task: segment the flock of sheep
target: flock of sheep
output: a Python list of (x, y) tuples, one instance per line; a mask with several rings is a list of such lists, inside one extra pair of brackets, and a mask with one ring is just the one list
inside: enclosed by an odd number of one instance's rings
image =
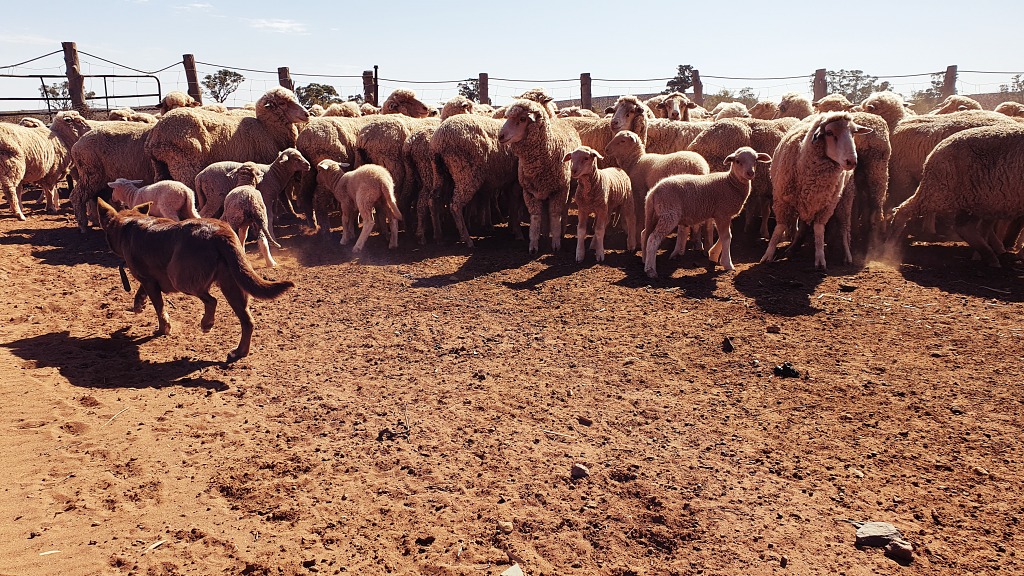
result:
[[(358, 236), (352, 251), (360, 252), (374, 229), (387, 234), (390, 248), (397, 248), (400, 222), (424, 244), (429, 230), (439, 242), (450, 226), (472, 248), (471, 233), (502, 219), (519, 240), (522, 220), (529, 218), (529, 252), (539, 252), (542, 236), (559, 252), (570, 201), (578, 208), (576, 261), (584, 261), (590, 214), (594, 215), (592, 250), (603, 261), (605, 229), (617, 221), (626, 232), (626, 250), (640, 249), (647, 275), (656, 277), (656, 255), (667, 234), (677, 233), (672, 256), (685, 252), (689, 243), (731, 271), (731, 221), (745, 210), (745, 233), (770, 239), (762, 262), (773, 261), (780, 240), (797, 248), (808, 230), (813, 233), (815, 267), (825, 268), (825, 243), (848, 264), (854, 251), (884, 238), (896, 242), (912, 220), (929, 230), (950, 225), (992, 267), (1013, 259), (1024, 218), (1024, 104), (1006, 103), (989, 112), (969, 98), (953, 95), (928, 115), (915, 115), (891, 92), (874, 93), (856, 106), (837, 94), (813, 102), (792, 92), (779, 103), (761, 102), (750, 109), (734, 101), (708, 112), (678, 92), (646, 100), (624, 95), (603, 115), (574, 107), (558, 110), (543, 89), (529, 90), (510, 105), (496, 110), (457, 96), (437, 111), (420, 101), (411, 90), (395, 90), (380, 108), (345, 103), (305, 110), (290, 90), (274, 87), (249, 107), (230, 111), (218, 105), (203, 106), (183, 93), (173, 92), (163, 99), (159, 116), (124, 110), (112, 111), (106, 121), (87, 120), (76, 111), (60, 112), (50, 126), (26, 117), (20, 125), (0, 123), (0, 183), (14, 216), (24, 221), (20, 198), (26, 183), (41, 187), (48, 212), (59, 210), (58, 184), (71, 172), (74, 183), (70, 199), (80, 230), (87, 231), (99, 195), (127, 207), (152, 201), (151, 215), (175, 219), (219, 216), (230, 224), (243, 243), (251, 227), (267, 266), (275, 266), (270, 250), (279, 216), (300, 207), (310, 228), (329, 233), (328, 213), (337, 206), (342, 212), (342, 245)], [(772, 213), (777, 221), (773, 232), (767, 226)]]

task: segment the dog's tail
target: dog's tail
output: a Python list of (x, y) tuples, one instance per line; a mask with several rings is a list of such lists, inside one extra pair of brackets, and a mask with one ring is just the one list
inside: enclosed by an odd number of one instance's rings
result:
[(240, 245), (233, 234), (224, 234), (218, 244), (218, 250), (226, 262), (229, 273), (233, 280), (246, 292), (256, 298), (266, 300), (273, 299), (281, 295), (288, 289), (294, 287), (294, 283), (290, 281), (268, 282), (257, 275), (245, 257)]

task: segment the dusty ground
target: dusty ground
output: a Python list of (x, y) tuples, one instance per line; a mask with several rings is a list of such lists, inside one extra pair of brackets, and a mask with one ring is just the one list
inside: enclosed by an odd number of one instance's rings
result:
[[(0, 223), (0, 410), (3, 483), (0, 493), (0, 574), (27, 576), (62, 574), (499, 574), (516, 560), (529, 575), (946, 574), (1024, 574), (1022, 547), (1022, 286), (1020, 273), (983, 271), (962, 245), (913, 245), (901, 266), (834, 267), (826, 277), (809, 270), (809, 258), (757, 266), (762, 245), (736, 247), (736, 273), (709, 273), (692, 259), (662, 269), (665, 280), (646, 282), (638, 258), (613, 250), (605, 265), (575, 265), (570, 251), (530, 259), (523, 243), (486, 238), (472, 253), (459, 246), (417, 248), (407, 237), (393, 254), (375, 236), (365, 257), (354, 261), (347, 250), (286, 232), (278, 270), (260, 272), (298, 285), (278, 301), (253, 303), (257, 326), (252, 356), (230, 366), (220, 363), (238, 338), (238, 323), (222, 303), (217, 327), (208, 335), (199, 331), (200, 302), (172, 295), (173, 335), (155, 339), (152, 309), (135, 316), (101, 234), (79, 235), (68, 219), (32, 210), (28, 223), (14, 221), (5, 208)], [(875, 549), (857, 549), (849, 520), (891, 521), (915, 546), (914, 562), (904, 567)], [(772, 368), (788, 360), (801, 378), (774, 378)], [(589, 478), (571, 479), (574, 463), (588, 467)], [(722, 351), (727, 336), (736, 350)]]

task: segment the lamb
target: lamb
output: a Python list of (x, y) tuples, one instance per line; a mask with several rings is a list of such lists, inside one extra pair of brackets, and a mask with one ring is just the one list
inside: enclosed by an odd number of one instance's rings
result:
[(1012, 117), (1024, 117), (1024, 104), (1018, 102), (1008, 101), (1001, 103), (995, 107), (994, 111)]
[(969, 110), (982, 110), (983, 108), (978, 101), (966, 96), (958, 95), (950, 95), (928, 113), (932, 115), (950, 114), (951, 113)]
[(794, 117), (799, 119), (803, 119), (814, 113), (811, 101), (801, 94), (794, 92), (790, 92), (782, 95), (779, 105), (779, 111), (776, 118), (787, 117)]
[(775, 118), (779, 111), (779, 105), (771, 101), (764, 100), (758, 102), (748, 110), (753, 119), (770, 120)]
[(726, 158), (725, 162), (731, 165), (730, 171), (701, 175), (676, 175), (663, 179), (651, 189), (646, 200), (645, 215), (645, 225), (641, 238), (645, 271), (650, 278), (656, 278), (656, 256), (658, 248), (666, 235), (674, 229), (687, 230), (690, 226), (713, 219), (719, 231), (719, 239), (710, 250), (709, 255), (712, 261), (719, 263), (728, 271), (735, 269), (731, 257), (731, 220), (740, 213), (745, 202), (750, 193), (757, 163), (771, 162), (772, 158), (749, 147), (741, 147)]
[[(849, 113), (831, 112), (817, 115), (807, 121), (800, 123), (786, 134), (776, 150), (770, 171), (774, 197), (773, 208), (777, 223), (761, 263), (774, 261), (777, 244), (789, 229), (795, 229), (798, 219), (813, 227), (815, 242), (815, 268), (825, 269), (824, 240), (825, 225), (832, 216), (839, 201), (846, 183), (857, 163), (854, 134), (870, 134), (871, 129), (857, 125)], [(844, 246), (846, 262), (853, 262), (848, 246)]]
[(123, 108), (108, 111), (108, 120), (115, 121), (125, 121), (138, 122), (150, 124), (157, 124), (158, 118), (154, 115), (136, 111), (130, 108)]
[(255, 227), (258, 247), (267, 267), (276, 267), (277, 263), (271, 255), (267, 238), (278, 248), (282, 247), (273, 239), (268, 222), (267, 210), (261, 191), (257, 189), (264, 169), (259, 165), (251, 162), (245, 162), (227, 174), (236, 180), (236, 186), (226, 196), (223, 201), (224, 209), (222, 218), (232, 228), (244, 250), (246, 239), (250, 226)]
[(353, 101), (348, 101), (346, 102), (330, 104), (324, 111), (322, 115), (325, 116), (350, 117), (357, 117), (362, 116), (362, 112), (360, 111), (359, 104)]
[(112, 199), (115, 204), (120, 203), (126, 209), (150, 202), (154, 203), (150, 209), (149, 214), (155, 217), (166, 218), (177, 221), (193, 218), (199, 218), (195, 205), (194, 192), (187, 186), (177, 181), (163, 181), (148, 185), (143, 185), (143, 180), (131, 180), (124, 178), (119, 178), (115, 181), (106, 183), (113, 191)]
[(591, 110), (582, 108), (578, 106), (571, 106), (559, 109), (556, 115), (558, 118), (577, 117), (600, 118), (597, 114)]
[(77, 112), (61, 112), (49, 129), (28, 127), (9, 123), (0, 123), (0, 184), (14, 216), (20, 220), (25, 220), (20, 200), (24, 184), (36, 184), (42, 187), (48, 213), (56, 213), (59, 209), (57, 186), (70, 171), (71, 161), (69, 150), (80, 134), (81, 125), (73, 120), (76, 116), (81, 119)]
[[(310, 164), (296, 148), (287, 148), (278, 154), (274, 161), (268, 164), (255, 164), (260, 172), (259, 181), (254, 186), (260, 191), (267, 215), (267, 224), (271, 240), (277, 241), (273, 233), (277, 210), (275, 206), (288, 185), (296, 174), (307, 174), (310, 170)], [(226, 195), (236, 186), (236, 179), (229, 174), (236, 170), (242, 163), (227, 161), (212, 164), (204, 169), (196, 176), (195, 191), (200, 210), (200, 216), (206, 218), (216, 218), (223, 208)]]
[(362, 218), (362, 230), (352, 249), (356, 253), (361, 252), (374, 228), (374, 207), (380, 213), (385, 210), (390, 224), (389, 248), (393, 249), (398, 247), (398, 223), (403, 217), (398, 209), (394, 193), (394, 182), (387, 170), (377, 165), (365, 165), (348, 172), (343, 171), (344, 166), (332, 160), (325, 160), (319, 163), (317, 178), (320, 185), (330, 190), (342, 209), (343, 233), (340, 244), (345, 245), (351, 241), (357, 227), (357, 216)]
[(280, 150), (295, 146), (299, 125), (309, 121), (309, 115), (290, 90), (277, 86), (267, 92), (257, 101), (256, 118), (230, 116), (198, 109), (185, 108), (169, 111), (152, 129), (145, 146), (146, 152), (153, 162), (154, 172), (159, 179), (173, 179), (191, 185), (201, 169), (214, 162), (225, 160), (270, 163)]
[(405, 89), (395, 89), (389, 96), (381, 106), (380, 114), (401, 114), (415, 118), (424, 118), (428, 116), (430, 112), (430, 108), (421, 101), (417, 99), (413, 91)]
[(722, 102), (712, 112), (714, 120), (716, 121), (728, 118), (749, 118), (750, 114), (745, 104), (741, 102)]
[(1021, 175), (1024, 171), (1024, 128), (1015, 122), (963, 130), (943, 140), (928, 157), (920, 184), (915, 194), (895, 210), (890, 227), (890, 242), (900, 238), (907, 223), (912, 218), (935, 214), (947, 214), (955, 217), (957, 232), (969, 245), (980, 253), (983, 261), (990, 266), (999, 267), (1005, 248), (1001, 240), (994, 234), (992, 225), (996, 220), (1011, 219), (1024, 215), (1024, 198), (1020, 186)]
[(464, 96), (458, 95), (446, 102), (442, 108), (440, 115), (442, 121), (456, 114), (470, 113), (474, 113), (474, 109), (476, 105), (473, 101)]
[(107, 182), (119, 177), (149, 183), (154, 183), (153, 165), (145, 153), (145, 142), (154, 125), (130, 122), (108, 122), (94, 128), (81, 136), (70, 151), (78, 176), (70, 197), (80, 232), (84, 233), (88, 227), (87, 206), (95, 213), (95, 199), (109, 189)]
[(864, 99), (859, 106), (862, 111), (878, 115), (885, 119), (891, 134), (901, 119), (915, 115), (903, 101), (901, 97), (890, 91), (874, 92)]
[(173, 91), (164, 96), (159, 106), (160, 114), (164, 114), (177, 108), (183, 108), (198, 107), (203, 105), (186, 93), (178, 91)]
[(849, 112), (853, 110), (854, 106), (843, 94), (830, 94), (812, 103), (813, 107), (816, 113), (833, 112)]
[(645, 105), (649, 107), (657, 118), (666, 118), (670, 120), (685, 121), (691, 121), (690, 111), (698, 107), (696, 103), (692, 101), (683, 93), (677, 91), (669, 94), (656, 96), (646, 101)]
[(524, 200), (530, 215), (530, 230), (529, 253), (538, 253), (543, 213), (547, 209), (553, 251), (558, 252), (561, 246), (563, 214), (568, 200), (570, 180), (569, 166), (562, 161), (563, 157), (581, 145), (580, 139), (575, 130), (563, 120), (554, 118), (546, 107), (531, 100), (519, 99), (507, 109), (505, 122), (499, 134), (499, 142), (509, 145), (512, 152), (519, 160), (519, 182), (522, 187)]
[(604, 237), (611, 213), (620, 212), (627, 236), (627, 250), (632, 251), (636, 249), (637, 243), (636, 222), (629, 175), (621, 169), (613, 167), (601, 169), (597, 168), (597, 161), (602, 156), (595, 150), (585, 146), (580, 146), (564, 157), (563, 161), (570, 162), (571, 177), (577, 180), (579, 184), (574, 198), (578, 208), (576, 262), (582, 262), (585, 257), (585, 240), (587, 235), (589, 216), (592, 212), (595, 217), (593, 247), (597, 262), (604, 261)]
[(707, 161), (695, 152), (683, 151), (666, 154), (648, 153), (638, 135), (630, 131), (624, 130), (619, 132), (605, 146), (606, 154), (616, 160), (617, 164), (628, 173), (630, 179), (634, 208), (633, 213), (636, 220), (636, 230), (642, 229), (644, 214), (644, 204), (649, 190), (659, 181), (667, 176), (680, 174), (703, 175), (710, 173)]

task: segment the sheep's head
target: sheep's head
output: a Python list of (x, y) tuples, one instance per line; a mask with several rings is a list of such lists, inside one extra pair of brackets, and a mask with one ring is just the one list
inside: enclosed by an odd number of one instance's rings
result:
[(132, 180), (123, 178), (119, 178), (114, 181), (106, 183), (112, 190), (112, 203), (116, 206), (127, 206), (128, 202), (128, 196), (143, 184), (144, 180)]
[(663, 117), (673, 120), (682, 121), (689, 121), (689, 110), (696, 108), (697, 104), (691, 101), (685, 94), (678, 92), (673, 92), (656, 104), (659, 109), (664, 115)]
[(575, 179), (579, 179), (594, 173), (597, 168), (597, 160), (603, 160), (603, 156), (595, 150), (586, 146), (581, 146), (569, 153), (563, 158), (563, 162), (570, 162), (571, 173), (571, 177)]
[(444, 104), (439, 117), (443, 120), (455, 115), (462, 114), (470, 114), (475, 112), (475, 105), (473, 101), (461, 95), (454, 97)]
[(298, 124), (308, 122), (309, 114), (297, 99), (292, 91), (282, 87), (275, 87), (267, 92), (256, 101), (256, 117), (262, 120), (274, 118), (271, 122), (282, 124)]
[(779, 105), (779, 110), (775, 118), (789, 117), (804, 118), (813, 113), (813, 109), (810, 100), (798, 93), (794, 92), (790, 92), (782, 95)]
[(263, 172), (259, 165), (253, 162), (245, 162), (236, 168), (228, 172), (226, 176), (235, 181), (235, 186), (256, 186), (262, 180)]
[(714, 112), (714, 117), (715, 121), (727, 118), (748, 118), (751, 116), (745, 104), (741, 102), (727, 102), (721, 103), (716, 107), (717, 112)]
[(831, 94), (811, 103), (815, 110), (820, 113), (829, 112), (835, 112), (852, 111), (854, 106), (844, 95), (838, 94)]
[(24, 117), (19, 121), (19, 125), (30, 128), (47, 128), (46, 124), (42, 120), (32, 117)]
[(751, 117), (759, 119), (768, 120), (774, 119), (779, 111), (779, 105), (770, 101), (759, 101), (752, 107), (749, 110)]
[(966, 96), (956, 95), (951, 95), (935, 108), (927, 114), (945, 114), (968, 110), (981, 110), (982, 106), (975, 100)]
[(332, 189), (338, 180), (350, 166), (348, 163), (341, 163), (326, 158), (317, 164), (316, 182), (318, 186), (322, 186), (326, 188)]
[(654, 115), (648, 107), (636, 97), (631, 95), (621, 97), (616, 101), (610, 125), (613, 131), (630, 130), (635, 128), (636, 119), (642, 116), (646, 118), (653, 118)]
[(313, 104), (308, 110), (308, 114), (312, 117), (319, 117), (324, 115), (325, 110), (323, 106), (319, 104)]
[(541, 105), (545, 110), (549, 118), (554, 118), (557, 114), (557, 108), (553, 101), (555, 99), (550, 95), (543, 88), (537, 87), (529, 90), (518, 96), (517, 99), (523, 99), (532, 101)]
[(639, 136), (634, 132), (627, 130), (621, 130), (605, 145), (605, 153), (616, 159), (620, 159), (629, 154), (639, 151), (643, 154), (644, 146)]
[(525, 140), (531, 127), (536, 124), (547, 121), (547, 112), (543, 106), (531, 100), (520, 99), (506, 109), (505, 116), (506, 120), (499, 133), (499, 143), (504, 144), (513, 144)]
[(311, 168), (310, 164), (298, 150), (294, 148), (289, 148), (280, 152), (274, 163), (280, 164), (290, 168), (295, 171), (302, 172), (308, 172)]
[(64, 139), (66, 144), (72, 144), (92, 128), (81, 115), (78, 111), (70, 110), (59, 112), (55, 117), (51, 128)]
[(377, 107), (369, 103), (363, 103), (360, 107), (360, 111), (363, 116), (372, 115), (380, 113), (380, 109)]
[(159, 106), (161, 113), (166, 113), (176, 108), (185, 107), (196, 107), (201, 106), (200, 102), (196, 100), (186, 93), (178, 91), (172, 91), (163, 98)]
[(809, 133), (812, 142), (824, 142), (825, 155), (845, 170), (853, 170), (857, 164), (857, 155), (853, 135), (858, 134), (868, 134), (874, 130), (856, 124), (848, 113), (842, 112), (832, 112), (819, 115), (814, 122)]
[(1024, 117), (1024, 104), (1016, 102), (1009, 101), (999, 104), (994, 110), (995, 112), (1004, 114), (1013, 117)]
[(381, 107), (381, 113), (386, 114), (403, 114), (415, 118), (427, 118), (431, 110), (428, 106), (418, 99), (413, 91), (405, 89), (397, 89), (391, 93)]
[(759, 153), (751, 147), (741, 147), (724, 159), (724, 164), (730, 167), (731, 173), (741, 180), (749, 181), (753, 180), (757, 163), (767, 163), (772, 161), (771, 156), (765, 153)]

